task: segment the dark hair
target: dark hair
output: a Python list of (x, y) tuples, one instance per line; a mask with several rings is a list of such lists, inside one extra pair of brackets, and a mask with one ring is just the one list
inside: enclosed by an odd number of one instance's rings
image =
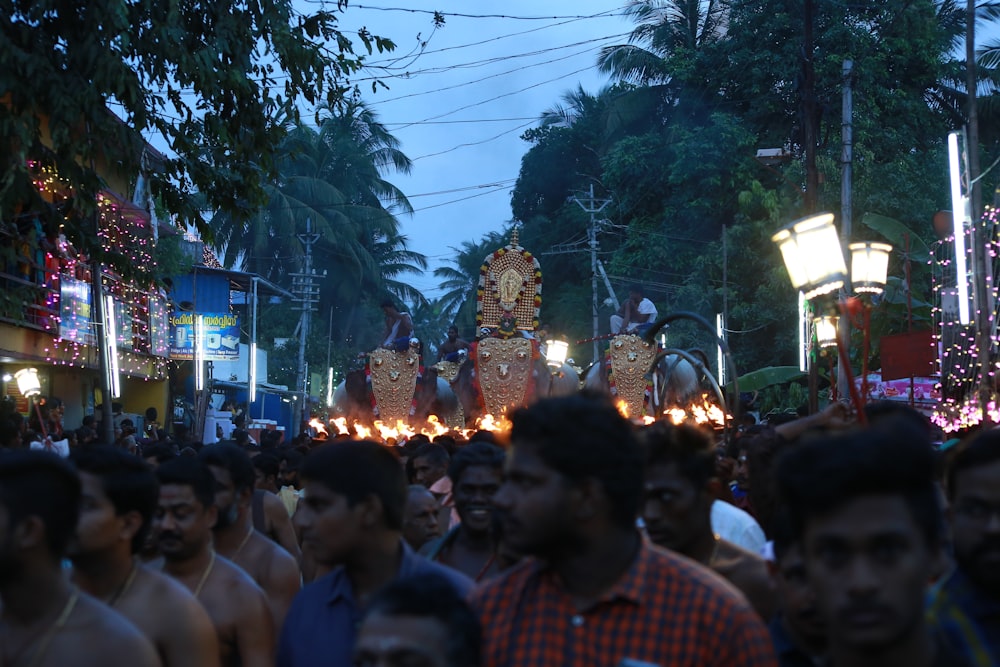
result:
[(433, 574), (400, 579), (388, 585), (374, 597), (366, 612), (366, 617), (378, 614), (386, 616), (411, 616), (429, 618), (439, 622), (445, 626), (448, 639), (447, 660), (448, 667), (478, 667), (482, 664), (481, 653), (482, 629), (477, 616), (465, 600), (459, 595), (451, 584), (440, 575)]
[(1000, 460), (1000, 433), (996, 430), (985, 430), (965, 442), (959, 444), (951, 455), (946, 472), (946, 491), (949, 502), (955, 499), (957, 491), (957, 477), (960, 472), (970, 469), (992, 464)]
[(642, 285), (637, 283), (632, 283), (634, 284), (629, 285), (628, 288), (629, 293), (633, 293), (644, 294), (644, 289)]
[(280, 460), (284, 461), (288, 470), (295, 470), (299, 468), (304, 460), (305, 456), (302, 452), (295, 448), (285, 448), (280, 453)]
[(634, 526), (638, 514), (643, 475), (642, 456), (635, 434), (631, 425), (605, 397), (585, 394), (543, 399), (528, 407), (519, 409), (512, 414), (511, 443), (528, 443), (534, 447), (545, 464), (574, 483), (593, 477), (600, 482), (609, 499), (612, 518), (622, 526)]
[(925, 437), (929, 437), (932, 431), (932, 425), (928, 418), (915, 409), (903, 403), (887, 400), (881, 400), (866, 404), (864, 410), (869, 424), (875, 426), (890, 420), (904, 420), (914, 428), (923, 432)]
[(322, 446), (306, 457), (300, 471), (300, 479), (317, 482), (336, 494), (343, 495), (351, 508), (373, 494), (382, 502), (385, 525), (392, 530), (401, 530), (403, 513), (407, 492), (407, 481), (402, 467), (396, 455), (387, 447), (371, 441), (343, 441)]
[(643, 446), (646, 466), (673, 464), (677, 466), (678, 472), (698, 490), (704, 489), (710, 480), (716, 476), (715, 459), (715, 450), (711, 437), (702, 429), (689, 424), (676, 425), (660, 421), (639, 431), (639, 440)]
[(133, 511), (138, 512), (142, 519), (142, 526), (132, 538), (131, 549), (135, 554), (143, 545), (151, 525), (152, 518), (158, 502), (158, 485), (156, 476), (143, 460), (121, 449), (106, 445), (75, 449), (71, 458), (78, 471), (95, 475), (99, 478), (104, 493), (115, 508), (116, 515), (120, 516)]
[(433, 465), (447, 465), (449, 461), (449, 456), (445, 447), (439, 444), (427, 442), (417, 448), (411, 456), (413, 460), (424, 458), (429, 463)]
[(232, 431), (231, 437), (234, 442), (238, 445), (242, 446), (250, 443), (250, 435), (245, 429), (237, 428)]
[(150, 422), (156, 422), (158, 415), (158, 410), (154, 407), (148, 407), (145, 411), (144, 415), (146, 420)]
[(773, 519), (772, 526), (772, 533), (770, 536), (772, 542), (775, 562), (780, 563), (788, 552), (799, 543), (799, 537), (795, 532), (790, 511), (786, 508), (782, 507), (776, 513)]
[(69, 541), (75, 532), (79, 515), (81, 486), (78, 476), (69, 463), (55, 454), (42, 451), (16, 450), (0, 456), (0, 503), (7, 509), (9, 530), (30, 516), (38, 516), (45, 525), (46, 542), (54, 558), (61, 559), (64, 555)]
[(395, 308), (395, 304), (393, 300), (389, 298), (384, 298), (380, 303), (379, 307), (382, 308), (390, 307)]
[(215, 478), (205, 465), (195, 456), (187, 456), (183, 455), (164, 463), (157, 468), (156, 475), (161, 487), (169, 485), (187, 486), (191, 487), (196, 499), (203, 507), (208, 508), (214, 506), (215, 496)]
[(469, 437), (468, 441), (469, 445), (473, 442), (485, 442), (496, 445), (499, 444), (498, 439), (495, 433), (488, 430), (480, 429), (476, 431)]
[(484, 442), (474, 442), (461, 448), (450, 461), (447, 473), (453, 484), (457, 484), (461, 476), (470, 466), (487, 466), (496, 470), (502, 470), (505, 458), (505, 452), (497, 446)]
[(81, 424), (85, 427), (93, 427), (96, 422), (94, 415), (87, 415), (83, 417)]
[(154, 458), (157, 464), (161, 464), (178, 457), (178, 455), (174, 448), (168, 445), (157, 442), (146, 446), (142, 450), (142, 454), (143, 458)]
[(0, 418), (0, 447), (5, 447), (17, 437), (21, 434), (22, 421), (21, 415), (13, 416), (9, 416), (5, 415)]
[(828, 514), (861, 496), (898, 496), (904, 499), (929, 546), (935, 547), (941, 543), (943, 528), (942, 513), (933, 479), (934, 459), (930, 441), (905, 423), (897, 422), (890, 428), (874, 428), (845, 435), (808, 441), (791, 449), (779, 459), (777, 466), (778, 489), (784, 505), (789, 510), (794, 533), (798, 539), (803, 535), (806, 523), (811, 517)]
[(279, 473), (280, 457), (276, 452), (270, 451), (259, 454), (251, 459), (253, 468), (260, 471), (266, 477), (272, 476), (276, 478)]
[(198, 457), (201, 462), (207, 466), (216, 466), (226, 469), (230, 474), (237, 493), (245, 489), (254, 490), (256, 479), (253, 462), (249, 456), (243, 449), (236, 445), (225, 443), (217, 443), (205, 447), (200, 451)]

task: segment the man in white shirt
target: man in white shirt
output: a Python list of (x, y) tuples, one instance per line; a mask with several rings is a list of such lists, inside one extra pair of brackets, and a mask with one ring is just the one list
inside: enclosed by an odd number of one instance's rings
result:
[(629, 298), (622, 305), (618, 312), (610, 318), (611, 334), (628, 333), (642, 334), (656, 320), (657, 310), (652, 301), (644, 297), (642, 285), (631, 285), (629, 289)]
[(713, 532), (720, 537), (758, 555), (762, 555), (766, 544), (766, 537), (758, 522), (747, 512), (725, 501), (715, 500), (711, 508), (711, 523)]

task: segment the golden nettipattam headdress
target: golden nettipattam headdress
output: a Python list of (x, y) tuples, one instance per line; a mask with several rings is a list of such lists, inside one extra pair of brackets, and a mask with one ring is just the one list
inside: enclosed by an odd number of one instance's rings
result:
[(518, 232), (515, 227), (509, 244), (487, 256), (481, 266), (477, 294), (477, 327), (501, 331), (511, 329), (533, 331), (537, 328), (541, 301), (542, 275), (539, 263), (533, 255), (520, 246)]

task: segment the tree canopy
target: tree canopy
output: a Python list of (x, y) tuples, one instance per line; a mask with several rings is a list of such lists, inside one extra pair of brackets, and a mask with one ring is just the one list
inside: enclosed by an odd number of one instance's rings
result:
[[(248, 219), (267, 198), (266, 185), (274, 180), (278, 167), (272, 151), (285, 135), (282, 111), (297, 119), (299, 103), (336, 105), (352, 87), (351, 79), (367, 54), (394, 48), (393, 42), (361, 30), (354, 41), (338, 29), (338, 15), (348, 3), (340, 0), (331, 8), (303, 15), (287, 0), (195, 0), (76, 2), (69, 0), (0, 0), (0, 134), (4, 142), (0, 182), (0, 211), (4, 220), (27, 211), (64, 225), (67, 236), (76, 244), (95, 250), (86, 217), (94, 211), (96, 193), (106, 185), (99, 175), (114, 172), (133, 178), (141, 172), (147, 177), (153, 198), (178, 222), (194, 225), (209, 240), (212, 231), (201, 216), (202, 208)], [(38, 168), (50, 168), (73, 195), (64, 211), (51, 211), (31, 181)], [(171, 156), (163, 157), (144, 150), (144, 137), (169, 146)]]

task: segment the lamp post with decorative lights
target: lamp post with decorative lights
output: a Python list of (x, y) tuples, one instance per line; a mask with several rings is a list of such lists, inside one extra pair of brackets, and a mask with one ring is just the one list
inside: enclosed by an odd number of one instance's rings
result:
[[(793, 286), (804, 293), (805, 298), (816, 305), (818, 315), (812, 320), (820, 347), (837, 346), (840, 364), (848, 380), (848, 389), (861, 423), (865, 421), (863, 408), (868, 396), (867, 384), (871, 305), (855, 297), (838, 298), (837, 293), (844, 288), (850, 274), (852, 287), (855, 293), (873, 295), (883, 293), (887, 278), (888, 258), (893, 247), (882, 243), (850, 243), (852, 273), (848, 273), (833, 214), (821, 213), (794, 222), (774, 234), (771, 239), (778, 245)], [(850, 363), (848, 340), (837, 334), (837, 313), (863, 332), (864, 344), (862, 359), (862, 398), (855, 385)]]

